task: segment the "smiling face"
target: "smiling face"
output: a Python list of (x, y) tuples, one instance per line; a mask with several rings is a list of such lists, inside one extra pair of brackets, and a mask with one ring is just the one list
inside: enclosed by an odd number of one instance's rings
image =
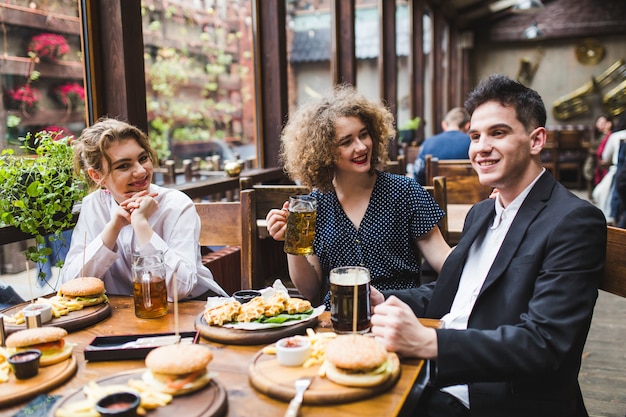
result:
[(336, 170), (346, 172), (364, 173), (370, 170), (373, 141), (367, 129), (362, 121), (356, 117), (339, 117), (335, 124), (336, 137), (335, 138), (339, 154), (338, 158), (335, 163)]
[(105, 159), (102, 164), (104, 172), (100, 172), (90, 168), (88, 173), (95, 182), (105, 187), (113, 196), (118, 203), (123, 202), (138, 192), (149, 189), (153, 173), (153, 165), (147, 151), (139, 145), (135, 139), (124, 139), (113, 142), (107, 150), (111, 163), (111, 167)]
[(471, 140), (469, 154), (473, 167), (478, 174), (480, 182), (485, 185), (498, 188), (505, 202), (511, 201), (532, 182), (541, 171), (540, 153), (545, 143), (546, 134), (544, 127), (538, 127), (528, 133), (523, 124), (517, 119), (515, 108), (510, 106), (506, 107), (495, 101), (488, 101), (475, 109), (472, 115), (469, 133)]

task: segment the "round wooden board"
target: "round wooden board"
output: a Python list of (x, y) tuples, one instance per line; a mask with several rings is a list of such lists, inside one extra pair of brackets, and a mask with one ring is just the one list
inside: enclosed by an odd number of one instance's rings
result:
[(72, 357), (59, 363), (44, 367), (40, 367), (38, 375), (32, 378), (24, 380), (20, 380), (16, 379), (13, 373), (9, 373), (9, 381), (5, 383), (0, 383), (0, 407), (4, 407), (24, 401), (43, 393), (45, 393), (62, 384), (72, 376), (73, 376), (77, 368), (77, 360), (73, 355)]
[[(43, 324), (44, 327), (51, 326), (63, 328), (69, 332), (81, 329), (97, 323), (111, 315), (112, 308), (109, 303), (103, 303), (98, 305), (85, 307), (83, 309), (69, 312), (67, 315), (55, 318), (48, 322)], [(27, 302), (4, 309), (0, 313), (7, 316), (14, 316), (30, 303)], [(9, 323), (6, 319), (4, 323), (7, 334), (26, 329), (26, 324), (17, 325)]]
[(209, 326), (203, 316), (203, 314), (199, 314), (194, 321), (195, 328), (201, 336), (210, 341), (220, 343), (236, 345), (256, 345), (273, 343), (282, 338), (300, 334), (305, 334), (307, 328), (315, 328), (318, 322), (318, 316), (306, 321), (291, 325), (264, 330), (246, 330), (226, 328), (217, 326)]
[(391, 359), (394, 363), (394, 371), (388, 380), (379, 386), (366, 388), (349, 387), (336, 384), (325, 378), (318, 376), (319, 365), (307, 368), (301, 367), (289, 367), (280, 365), (276, 359), (275, 355), (268, 355), (260, 351), (254, 358), (249, 367), (249, 379), (252, 386), (262, 393), (279, 400), (289, 402), (296, 394), (294, 384), (297, 379), (303, 377), (315, 377), (304, 395), (303, 404), (320, 405), (346, 403), (368, 398), (386, 391), (396, 384), (400, 376), (400, 363), (398, 357), (395, 353), (391, 353)]
[[(186, 395), (176, 397), (167, 405), (149, 411), (149, 417), (170, 417), (174, 416), (195, 417), (220, 417), (225, 415), (228, 408), (227, 393), (223, 386), (214, 379), (212, 379), (207, 386), (200, 390)], [(100, 379), (96, 381), (99, 385), (108, 385), (125, 384), (131, 379), (141, 379), (142, 375), (147, 369), (142, 369), (123, 373)], [(53, 417), (58, 409), (75, 402), (84, 400), (85, 396), (81, 388), (60, 399), (55, 405), (53, 409), (49, 415)]]

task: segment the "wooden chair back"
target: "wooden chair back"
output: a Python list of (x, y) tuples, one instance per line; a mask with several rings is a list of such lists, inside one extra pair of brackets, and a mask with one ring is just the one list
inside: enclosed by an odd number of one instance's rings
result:
[(406, 175), (406, 159), (404, 155), (399, 155), (395, 161), (387, 161), (384, 170), (387, 172), (399, 175)]
[[(224, 251), (219, 251), (203, 256), (203, 262), (206, 261), (205, 265), (211, 269), (217, 282), (229, 293), (242, 289), (251, 289), (255, 281), (257, 250), (256, 241), (257, 229), (256, 220), (254, 216), (255, 190), (246, 190), (240, 193), (240, 202), (209, 202), (195, 203), (196, 210), (200, 218), (201, 226), (199, 241), (200, 246), (222, 246), (226, 247)], [(221, 258), (220, 254), (230, 256), (230, 261)], [(235, 262), (237, 252), (239, 256), (239, 265)]]
[(309, 194), (310, 190), (306, 186), (292, 185), (254, 184), (250, 178), (243, 176), (240, 180), (240, 189), (242, 193), (246, 190), (253, 189), (255, 194), (255, 201), (252, 216), (253, 221), (257, 227), (252, 235), (258, 249), (257, 266), (257, 273), (253, 282), (253, 289), (263, 288), (271, 283), (275, 278), (280, 278), (286, 286), (290, 287), (287, 261), (287, 257), (283, 250), (284, 242), (275, 240), (267, 234), (265, 219), (267, 214), (271, 209), (282, 208), (284, 202), (289, 200), (289, 196)]
[(612, 293), (621, 297), (626, 297), (626, 229), (617, 228), (612, 226), (607, 226), (607, 244), (605, 270), (599, 289)]
[(563, 173), (568, 171), (573, 174), (573, 181), (568, 181), (569, 185), (581, 190), (584, 178), (583, 175), (583, 164), (588, 152), (583, 146), (584, 136), (584, 132), (576, 129), (568, 129), (559, 131), (558, 140), (558, 159), (556, 168), (558, 172), (557, 179), (563, 183), (567, 176), (564, 177)]
[(437, 176), (444, 176), (446, 180), (447, 204), (473, 204), (488, 198), (492, 191), (491, 187), (483, 185), (479, 182), (478, 175), (473, 168), (469, 159), (457, 160), (440, 160), (427, 154), (425, 158), (426, 166), (426, 185), (433, 185), (433, 178)]
[(447, 182), (445, 177), (441, 176), (433, 177), (433, 185), (429, 185), (423, 186), (431, 195), (436, 202), (439, 206), (446, 214), (439, 223), (440, 230), (445, 240), (448, 241), (448, 219), (447, 212), (448, 214), (447, 189)]

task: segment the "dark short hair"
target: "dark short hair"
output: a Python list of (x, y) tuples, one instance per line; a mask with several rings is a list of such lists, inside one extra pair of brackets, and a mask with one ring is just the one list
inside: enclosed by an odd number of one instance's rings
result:
[(538, 127), (544, 127), (547, 119), (545, 106), (539, 94), (535, 91), (518, 82), (503, 75), (496, 74), (490, 76), (479, 83), (479, 85), (469, 94), (465, 104), (466, 109), (471, 116), (476, 108), (487, 102), (493, 101), (497, 102), (506, 107), (514, 107), (517, 119), (524, 125), (525, 129), (529, 132)]

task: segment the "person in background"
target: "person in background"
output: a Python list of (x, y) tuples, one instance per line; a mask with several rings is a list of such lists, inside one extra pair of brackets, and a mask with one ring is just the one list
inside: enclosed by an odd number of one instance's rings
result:
[(602, 179), (594, 188), (592, 194), (592, 198), (596, 205), (603, 211), (608, 222), (613, 223), (615, 219), (615, 214), (612, 209), (611, 205), (614, 188), (614, 176), (617, 170), (620, 142), (626, 140), (626, 112), (623, 112), (616, 118), (613, 131), (608, 138), (602, 153), (602, 159), (600, 163), (609, 169)]
[[(146, 135), (139, 129), (122, 121), (104, 118), (84, 130), (74, 145), (74, 169), (78, 172), (83, 172), (93, 191), (83, 199), (79, 218), (73, 233), (69, 250), (61, 274), (61, 282), (84, 276), (102, 277), (107, 292), (113, 294), (132, 295), (132, 252), (141, 249), (161, 250), (164, 254), (167, 276), (168, 298), (172, 299), (176, 287), (178, 299), (193, 298), (203, 298), (213, 295), (228, 295), (213, 279), (211, 272), (202, 265), (199, 244), (200, 221), (192, 201), (188, 196), (178, 190), (152, 185), (153, 165), (157, 159)], [(173, 277), (175, 272), (177, 279), (176, 286)]]
[(611, 135), (613, 127), (613, 119), (607, 115), (600, 115), (595, 122), (596, 129), (600, 137), (599, 145), (595, 153), (595, 163), (593, 181), (593, 185), (596, 186), (608, 172), (607, 166), (603, 165), (602, 155), (609, 137)]
[(426, 139), (421, 146), (418, 156), (414, 163), (414, 172), (415, 178), (421, 185), (426, 185), (425, 170), (425, 161), (426, 155), (431, 155), (441, 160), (460, 159), (468, 159), (468, 150), (470, 143), (470, 139), (466, 132), (469, 126), (469, 116), (466, 110), (462, 107), (455, 107), (448, 112), (441, 124), (443, 132)]
[[(437, 225), (444, 214), (430, 194), (411, 178), (377, 170), (386, 162), (389, 141), (394, 135), (393, 116), (381, 102), (368, 100), (353, 87), (341, 84), (323, 98), (300, 107), (290, 118), (281, 135), (281, 157), (286, 171), (292, 179), (314, 190), (311, 195), (317, 199), (318, 205), (313, 254), (309, 256), (287, 255), (290, 277), (303, 296), (313, 302), (323, 299), (329, 308), (329, 295), (326, 291), (330, 270), (340, 266), (365, 266), (370, 270), (371, 284), (380, 289), (410, 288), (420, 284), (420, 260), (416, 247), (437, 272), (450, 250)], [(273, 209), (266, 215), (268, 232), (274, 239), (283, 240), (285, 235), (288, 202), (280, 209)]]
[[(387, 349), (406, 357), (429, 359), (430, 378), (413, 415), (436, 416), (582, 417), (587, 416), (578, 381), (583, 349), (590, 325), (605, 261), (607, 230), (604, 217), (598, 208), (572, 194), (542, 167), (540, 155), (546, 140), (546, 109), (539, 94), (520, 83), (501, 75), (493, 75), (481, 82), (469, 95), (465, 105), (471, 116), (469, 158), (482, 183), (498, 189), (495, 198), (476, 203), (468, 213), (460, 241), (443, 264), (437, 281), (415, 289), (382, 292), (372, 289), (372, 333)], [(424, 327), (416, 317), (440, 318), (444, 327), (437, 329)]]

